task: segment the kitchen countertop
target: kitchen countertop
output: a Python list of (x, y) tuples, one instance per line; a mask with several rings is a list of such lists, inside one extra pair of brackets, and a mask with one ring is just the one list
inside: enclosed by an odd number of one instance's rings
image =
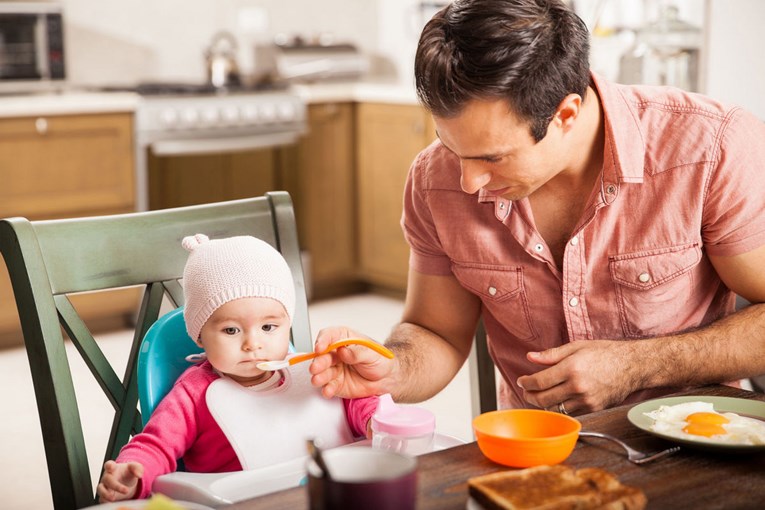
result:
[[(94, 92), (73, 90), (57, 92), (10, 95), (0, 95), (0, 118), (46, 115), (84, 114), (135, 111), (140, 101), (140, 96), (130, 92)], [(291, 87), (307, 104), (330, 102), (368, 102), (398, 104), (418, 104), (414, 88), (397, 83), (365, 81), (353, 82), (326, 82), (311, 84), (296, 84)]]
[(135, 110), (140, 99), (138, 95), (132, 93), (118, 92), (53, 92), (16, 95), (0, 95), (0, 117), (17, 117), (43, 115), (56, 115), (121, 112), (131, 112)]

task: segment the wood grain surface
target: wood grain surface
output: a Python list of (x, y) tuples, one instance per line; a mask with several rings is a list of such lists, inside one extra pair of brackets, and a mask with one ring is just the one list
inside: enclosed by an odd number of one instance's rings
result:
[[(572, 455), (563, 463), (576, 468), (597, 467), (610, 471), (624, 483), (643, 489), (648, 499), (647, 509), (742, 509), (765, 508), (765, 453), (714, 453), (686, 448), (675, 454), (644, 465), (636, 465), (627, 461), (625, 452), (613, 443), (597, 439), (580, 439)], [(475, 442), (418, 457), (418, 510), (465, 510), (468, 496), (467, 478), (511, 468), (493, 463), (483, 456)], [(637, 428), (628, 421), (627, 414), (631, 406), (623, 406), (578, 417), (585, 430), (607, 433), (620, 438), (635, 448), (650, 451), (662, 449), (672, 445)], [(271, 494), (229, 506), (230, 510), (308, 509), (307, 488), (300, 487)], [(685, 395), (709, 395), (744, 398), (765, 401), (765, 395), (724, 386), (709, 386), (681, 393)]]

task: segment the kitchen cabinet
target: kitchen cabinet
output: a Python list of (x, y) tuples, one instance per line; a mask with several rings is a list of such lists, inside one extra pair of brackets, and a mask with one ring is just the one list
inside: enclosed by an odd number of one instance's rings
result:
[(420, 105), (362, 103), (357, 106), (357, 164), (359, 205), (358, 212), (359, 265), (362, 278), (375, 286), (396, 291), (405, 291), (407, 282), (409, 250), (400, 226), (405, 181), (408, 170), (415, 156), (435, 138), (435, 129), (429, 114)]
[[(0, 169), (3, 184), (0, 188), (0, 217), (22, 216), (34, 220), (131, 212), (135, 206), (135, 192), (133, 162), (133, 113), (108, 113), (103, 114), (66, 115), (8, 118), (0, 119)], [(84, 294), (72, 297), (73, 303), (91, 328), (97, 330), (130, 320), (140, 297), (137, 288), (109, 292)], [(7, 270), (0, 271), (0, 346), (17, 344), (21, 342), (20, 326)]]
[(148, 160), (149, 176), (149, 209), (161, 209), (246, 198), (261, 195), (276, 188), (276, 151), (272, 149), (257, 150), (218, 154), (159, 157), (149, 154)]
[(301, 247), (310, 254), (309, 264), (305, 269), (311, 280), (313, 298), (322, 298), (346, 294), (359, 290), (362, 284), (357, 274), (355, 173), (354, 162), (354, 105), (349, 102), (329, 102), (309, 105), (308, 112), (309, 132), (302, 137), (297, 145), (283, 150), (280, 182), (293, 198)]

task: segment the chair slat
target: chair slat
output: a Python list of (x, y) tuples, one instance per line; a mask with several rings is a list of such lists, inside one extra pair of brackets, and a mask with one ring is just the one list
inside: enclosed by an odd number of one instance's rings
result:
[(163, 282), (166, 292), (173, 304), (176, 308), (182, 306), (184, 302), (183, 288), (182, 287), (177, 279), (169, 280)]
[(107, 359), (66, 295), (54, 296), (61, 324), (85, 363), (108, 398), (114, 409), (120, 409), (125, 399), (125, 387)]

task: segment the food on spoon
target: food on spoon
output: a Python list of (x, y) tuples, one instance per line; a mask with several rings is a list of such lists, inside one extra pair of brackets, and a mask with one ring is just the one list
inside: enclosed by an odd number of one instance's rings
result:
[(687, 440), (720, 443), (735, 445), (765, 445), (765, 422), (730, 412), (719, 412), (715, 410), (713, 404), (708, 402), (694, 401), (669, 406), (663, 405), (653, 411), (644, 414), (653, 420), (651, 430), (660, 434)]
[(564, 465), (548, 466), (544, 465), (521, 470), (508, 470), (472, 478), (468, 482), (470, 496), (486, 510), (519, 510), (576, 508), (582, 510), (608, 508), (628, 510), (639, 510), (645, 507), (647, 500), (644, 493), (639, 489), (624, 485), (613, 475), (607, 471), (597, 468), (584, 468), (576, 470)]

